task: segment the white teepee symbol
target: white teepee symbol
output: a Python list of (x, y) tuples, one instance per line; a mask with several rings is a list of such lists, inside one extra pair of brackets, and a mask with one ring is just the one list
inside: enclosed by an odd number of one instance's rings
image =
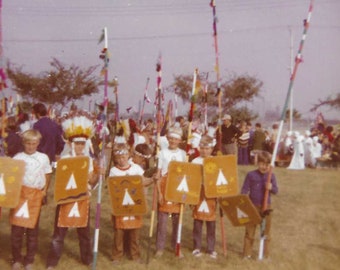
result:
[(186, 175), (184, 175), (182, 180), (178, 187), (177, 186), (177, 191), (189, 192), (187, 181), (186, 179)]
[(2, 173), (0, 176), (0, 195), (4, 195), (6, 194), (6, 190), (3, 177), (4, 174)]
[(77, 186), (73, 173), (72, 173), (67, 184), (66, 189), (67, 190), (73, 189), (77, 189)]
[(79, 208), (78, 206), (78, 202), (75, 202), (68, 215), (68, 217), (75, 217), (79, 218), (80, 216)]
[(216, 183), (216, 186), (224, 185), (228, 185), (228, 181), (227, 180), (223, 174), (221, 169), (220, 168), (218, 175)]
[(123, 221), (134, 220), (135, 220), (135, 217), (133, 216), (124, 216), (123, 219)]
[(122, 205), (135, 205), (134, 201), (133, 200), (128, 192), (128, 190), (126, 187), (124, 196), (123, 200)]
[(17, 212), (15, 215), (16, 217), (29, 218), (28, 203), (27, 199), (25, 202)]
[(238, 219), (246, 218), (250, 218), (249, 217), (246, 213), (241, 210), (242, 209), (237, 208), (237, 215)]
[(210, 212), (209, 209), (208, 205), (205, 199), (204, 199), (200, 205), (198, 211), (199, 212), (208, 213)]

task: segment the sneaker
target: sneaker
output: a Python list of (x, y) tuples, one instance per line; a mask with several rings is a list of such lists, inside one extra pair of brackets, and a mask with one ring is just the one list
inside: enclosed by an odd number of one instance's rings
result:
[(201, 257), (202, 255), (202, 254), (199, 249), (195, 249), (195, 251), (194, 249), (192, 253), (193, 255), (193, 256), (197, 257)]
[(217, 259), (217, 253), (218, 252), (214, 251), (210, 253), (209, 252), (209, 256), (213, 259)]
[(28, 264), (24, 266), (24, 269), (27, 270), (33, 270), (33, 264)]
[(155, 257), (161, 257), (163, 254), (163, 250), (157, 250), (155, 254)]
[(244, 256), (243, 259), (244, 260), (250, 260), (251, 259), (251, 255), (246, 255), (248, 256)]
[(12, 266), (12, 270), (21, 270), (22, 268), (22, 264), (19, 262), (15, 262)]
[(47, 270), (53, 270), (56, 269), (52, 266), (49, 266), (48, 265)]

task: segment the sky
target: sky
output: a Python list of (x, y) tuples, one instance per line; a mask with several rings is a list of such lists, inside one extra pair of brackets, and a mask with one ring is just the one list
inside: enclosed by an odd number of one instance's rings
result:
[[(109, 80), (117, 76), (119, 84), (119, 99), (121, 114), (127, 107), (132, 106), (137, 110), (144, 93), (147, 78), (151, 78), (148, 88), (148, 95), (154, 100), (156, 85), (156, 63), (160, 52), (162, 56), (162, 84), (164, 88), (172, 83), (174, 75), (192, 74), (197, 67), (200, 72), (209, 72), (209, 81), (215, 81), (217, 76), (214, 72), (215, 60), (213, 33), (213, 14), (208, 0), (36, 0), (2, 0), (2, 35), (3, 57), (27, 72), (37, 74), (50, 69), (49, 62), (55, 57), (66, 65), (76, 64), (82, 68), (98, 65), (98, 77), (103, 63), (99, 58), (103, 44), (98, 44), (99, 37), (104, 26), (108, 29), (108, 48), (110, 53)], [(232, 74), (254, 76), (263, 82), (261, 96), (249, 107), (262, 116), (266, 110), (282, 110), (287, 93), (292, 65), (292, 59), (296, 56), (303, 33), (303, 20), (307, 18), (310, 0), (216, 0), (217, 28), (219, 51), (219, 63), (222, 80), (227, 80)], [(293, 86), (293, 106), (307, 119), (315, 116), (308, 110), (319, 101), (340, 92), (340, 0), (316, 0), (302, 53), (303, 61), (299, 66)], [(323, 106), (320, 111), (327, 117), (339, 119), (337, 112)], [(178, 101), (178, 114), (188, 111), (189, 105)], [(100, 93), (91, 99), (99, 104), (103, 98), (103, 89)], [(145, 106), (145, 112), (152, 112), (154, 108), (151, 103)], [(87, 110), (90, 101), (86, 100), (80, 104)], [(174, 99), (173, 93), (165, 93), (167, 99)], [(114, 100), (113, 91), (109, 88), (109, 99)], [(10, 95), (9, 89), (3, 93)]]

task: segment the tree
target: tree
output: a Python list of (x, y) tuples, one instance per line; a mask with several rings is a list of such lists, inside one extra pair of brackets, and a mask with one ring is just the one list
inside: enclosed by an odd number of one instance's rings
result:
[[(262, 81), (247, 75), (238, 76), (234, 75), (228, 81), (221, 83), (222, 99), (222, 113), (228, 113), (240, 120), (253, 120), (258, 116), (248, 109), (245, 105), (247, 102), (251, 102), (255, 97), (259, 96), (260, 90), (263, 84)], [(216, 113), (218, 104), (217, 103), (217, 91), (213, 89), (217, 89), (216, 83), (210, 83), (205, 80), (204, 75), (199, 77), (201, 84), (201, 90), (203, 89), (205, 83), (208, 83), (208, 89), (206, 97), (203, 91), (199, 92), (194, 100), (197, 104), (197, 107), (202, 106), (205, 101), (208, 105), (208, 115), (213, 115), (210, 120), (215, 121), (218, 117)], [(178, 76), (174, 76), (174, 81), (167, 89), (171, 91), (175, 91), (184, 102), (191, 101), (192, 85), (193, 75), (180, 75)]]
[(338, 93), (334, 96), (336, 97), (329, 97), (324, 100), (319, 100), (319, 103), (314, 105), (311, 110), (311, 111), (315, 111), (320, 107), (325, 105), (331, 107), (331, 108), (339, 110), (340, 108), (340, 93)]
[(82, 69), (75, 65), (67, 67), (54, 57), (50, 64), (52, 68), (50, 71), (44, 72), (39, 75), (33, 75), (22, 71), (22, 68), (13, 68), (8, 62), (7, 69), (7, 74), (13, 85), (13, 89), (25, 99), (31, 102), (41, 102), (49, 104), (54, 104), (58, 105), (62, 108), (71, 103), (85, 96), (89, 96), (98, 92), (99, 81), (93, 74), (96, 69), (96, 66), (92, 66), (86, 69)]

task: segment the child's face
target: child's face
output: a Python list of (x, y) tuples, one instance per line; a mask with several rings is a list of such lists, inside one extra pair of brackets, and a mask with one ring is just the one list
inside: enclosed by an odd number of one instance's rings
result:
[(28, 140), (23, 142), (24, 150), (25, 153), (29, 155), (34, 154), (37, 150), (37, 148), (39, 144), (39, 140), (38, 140), (32, 139), (34, 140)]
[(212, 147), (204, 146), (200, 146), (200, 156), (203, 158), (211, 156), (211, 154), (213, 150), (213, 148)]
[(181, 140), (182, 139), (171, 137), (173, 136), (169, 136), (167, 137), (169, 145), (169, 147), (167, 148), (172, 149), (177, 149), (179, 144), (180, 144)]
[(76, 155), (76, 156), (83, 155), (84, 153), (85, 146), (85, 142), (74, 142), (74, 151)]
[(133, 153), (132, 159), (134, 163), (135, 163), (139, 165), (143, 165), (145, 162), (145, 161), (144, 157), (141, 156), (135, 153)]
[(263, 161), (259, 162), (258, 163), (258, 170), (263, 174), (267, 173), (269, 170), (270, 165), (269, 163), (261, 162)]
[(125, 167), (129, 165), (128, 161), (129, 157), (129, 154), (118, 154), (120, 155), (116, 155), (115, 160), (116, 162), (119, 167)]

